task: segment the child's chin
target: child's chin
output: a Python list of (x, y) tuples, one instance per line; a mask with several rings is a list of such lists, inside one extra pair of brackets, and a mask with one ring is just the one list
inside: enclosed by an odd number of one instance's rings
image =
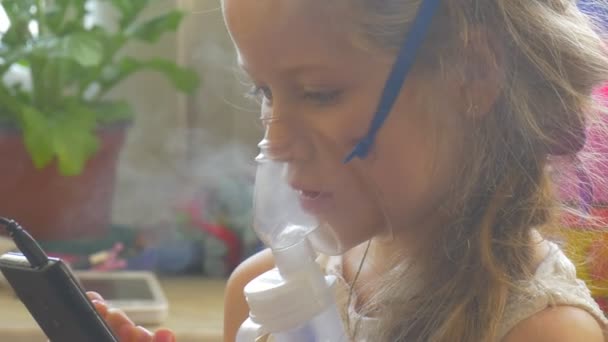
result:
[(332, 256), (337, 255), (341, 255), (344, 251), (343, 244), (341, 244), (331, 227), (325, 225), (321, 225), (311, 233), (308, 236), (309, 239), (314, 250), (321, 253)]
[(344, 254), (349, 250), (364, 242), (365, 241), (356, 241), (353, 239), (347, 239), (343, 236), (341, 237), (328, 225), (322, 225), (308, 235), (308, 237), (314, 250), (320, 253), (331, 256), (336, 256)]

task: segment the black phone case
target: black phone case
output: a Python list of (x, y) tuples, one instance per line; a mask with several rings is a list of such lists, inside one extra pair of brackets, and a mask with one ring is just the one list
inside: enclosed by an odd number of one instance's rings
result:
[(119, 342), (108, 326), (98, 313), (82, 288), (70, 270), (62, 260), (55, 258), (49, 258), (49, 263), (41, 268), (32, 268), (26, 258), (20, 253), (6, 253), (0, 257), (0, 270), (8, 281), (18, 297), (23, 303), (51, 342), (78, 342), (82, 341), (101, 342)]

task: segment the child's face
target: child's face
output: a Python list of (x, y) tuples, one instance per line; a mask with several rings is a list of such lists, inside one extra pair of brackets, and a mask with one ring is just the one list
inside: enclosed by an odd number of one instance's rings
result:
[(454, 179), (455, 170), (460, 159), (464, 131), (456, 92), (447, 91), (445, 83), (434, 87), (418, 73), (412, 73), (390, 115), (377, 136), (370, 155), (364, 160), (343, 164), (342, 160), (366, 133), (394, 59), (393, 55), (379, 51), (367, 51), (353, 46), (345, 15), (323, 7), (322, 2), (307, 0), (224, 0), (226, 22), (237, 49), (240, 63), (263, 95), (262, 116), (275, 118), (266, 127), (266, 137), (271, 143), (279, 141), (288, 165), (289, 183), (298, 190), (305, 190), (301, 195), (302, 202), (309, 211), (333, 227), (345, 250), (385, 231), (387, 223), (376, 206), (380, 202), (395, 235), (421, 228), (430, 229), (438, 217), (437, 211)]

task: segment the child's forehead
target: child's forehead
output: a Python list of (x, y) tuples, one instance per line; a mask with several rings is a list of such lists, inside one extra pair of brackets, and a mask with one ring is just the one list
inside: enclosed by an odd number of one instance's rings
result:
[[(315, 0), (224, 0), (224, 9), (227, 22), (231, 31), (248, 31), (257, 30), (283, 32), (293, 34), (298, 31), (310, 34), (317, 34), (330, 31), (344, 31), (345, 21), (340, 13), (331, 7), (323, 5), (323, 1)], [(338, 20), (342, 21), (338, 26)]]
[[(362, 51), (355, 51), (355, 47), (350, 39), (350, 33), (330, 19), (329, 15), (318, 15), (316, 9), (300, 10), (306, 5), (292, 5), (296, 3), (309, 2), (317, 3), (317, 0), (262, 0), (254, 2), (249, 0), (226, 0), (225, 8), (228, 27), (233, 37), (238, 49), (239, 62), (248, 70), (248, 63), (257, 65), (272, 62), (274, 66), (283, 69), (288, 69), (303, 62), (312, 62), (317, 65), (330, 65), (340, 61), (353, 60)], [(291, 5), (276, 5), (286, 3)], [(281, 67), (277, 64), (286, 64)]]
[(286, 14), (299, 12), (300, 13), (318, 15), (328, 13), (331, 11), (347, 8), (343, 6), (335, 6), (339, 3), (344, 3), (343, 0), (338, 0), (339, 2), (335, 0), (328, 2), (325, 0), (258, 0), (254, 1), (246, 0), (222, 0), (223, 7), (225, 10), (230, 8), (239, 9), (244, 9), (250, 12), (257, 10)]

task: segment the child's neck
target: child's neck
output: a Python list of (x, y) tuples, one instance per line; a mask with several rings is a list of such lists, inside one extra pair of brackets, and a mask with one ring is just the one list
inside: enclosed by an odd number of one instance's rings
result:
[[(383, 274), (393, 268), (396, 264), (401, 263), (405, 260), (413, 258), (419, 253), (418, 249), (431, 244), (430, 239), (434, 238), (432, 233), (438, 230), (442, 226), (450, 223), (451, 219), (445, 215), (435, 214), (415, 224), (404, 227), (395, 226), (390, 234), (372, 239), (366, 259), (369, 261), (379, 274)], [(367, 247), (367, 242), (357, 248), (359, 253), (365, 250), (363, 246)]]
[(354, 288), (357, 298), (356, 306), (364, 305), (376, 292), (378, 286), (382, 286), (381, 280), (386, 279), (385, 275), (394, 268), (397, 264), (402, 263), (406, 260), (414, 257), (414, 250), (424, 244), (423, 240), (430, 238), (423, 233), (433, 231), (438, 224), (442, 224), (445, 220), (435, 216), (432, 224), (429, 220), (425, 223), (417, 226), (421, 228), (395, 230), (389, 235), (375, 238), (356, 247), (344, 254), (342, 265), (343, 277), (348, 284), (354, 284)]

